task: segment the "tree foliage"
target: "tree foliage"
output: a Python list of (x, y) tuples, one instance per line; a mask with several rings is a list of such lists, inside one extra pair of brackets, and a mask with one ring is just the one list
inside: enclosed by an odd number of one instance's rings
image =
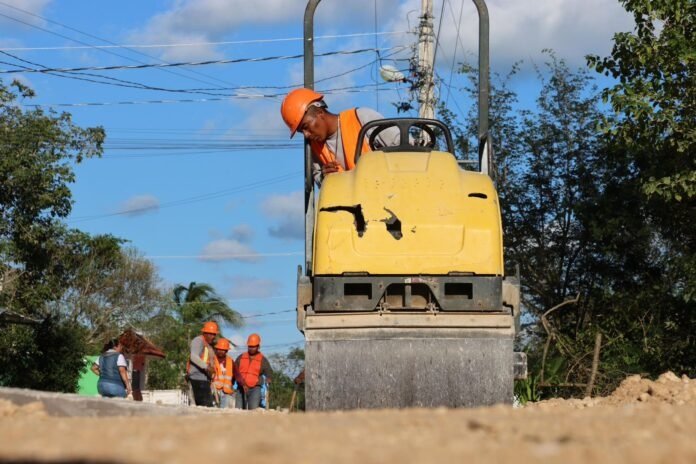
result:
[(275, 409), (279, 408), (284, 409), (289, 408), (294, 391), (296, 396), (294, 406), (299, 410), (305, 410), (304, 383), (297, 385), (294, 382), (295, 377), (304, 370), (304, 362), (305, 356), (304, 349), (300, 348), (294, 348), (286, 353), (278, 353), (269, 355), (269, 360), (273, 370), (273, 380), (271, 384), (269, 396), (270, 400), (270, 409)]
[(84, 158), (101, 155), (105, 135), (102, 128), (81, 128), (74, 125), (68, 113), (47, 112), (39, 108), (31, 110), (23, 109), (17, 100), (32, 97), (34, 92), (15, 81), (10, 88), (0, 82), (0, 285), (12, 284), (12, 293), (0, 291), (0, 305), (10, 306), (19, 311), (36, 314), (41, 312), (45, 301), (56, 298), (62, 289), (54, 277), (60, 275), (62, 267), (57, 257), (55, 244), (60, 242), (67, 232), (61, 222), (71, 211), (71, 196), (69, 184), (75, 180), (72, 162), (81, 162)]
[[(521, 341), (529, 355), (532, 377), (525, 394), (583, 394), (582, 390), (540, 387), (539, 373), (547, 336), (540, 319), (549, 308), (579, 294), (578, 304), (565, 306), (548, 317), (554, 336), (545, 361), (545, 384), (585, 383), (589, 376), (596, 332), (603, 333), (598, 391), (608, 391), (629, 373), (659, 374), (668, 369), (691, 375), (696, 374), (696, 343), (692, 334), (696, 323), (693, 295), (694, 231), (693, 209), (680, 202), (646, 196), (642, 155), (650, 150), (650, 146), (626, 145), (598, 126), (597, 122), (623, 124), (604, 113), (600, 93), (587, 69), (572, 70), (550, 51), (545, 65), (535, 69), (540, 89), (533, 108), (516, 111), (518, 95), (507, 84), (518, 68), (505, 78), (495, 80), (491, 90), (491, 132), (495, 150), (495, 172), (503, 219), (506, 266), (509, 274), (519, 264), (527, 326)], [(476, 114), (472, 111), (455, 129), (463, 158), (477, 156), (471, 142), (476, 140)], [(469, 92), (475, 102), (476, 84), (474, 70), (465, 66), (462, 70), (470, 76)], [(457, 120), (449, 113), (451, 124)]]
[(48, 317), (37, 326), (18, 326), (0, 327), (0, 386), (5, 386), (71, 393), (76, 392), (80, 373), (84, 367), (84, 357), (87, 353), (87, 346), (85, 340), (84, 328), (69, 321)]
[(659, 196), (667, 200), (680, 201), (696, 197), (696, 3), (691, 0), (621, 0), (622, 5), (634, 16), (635, 31), (618, 33), (614, 37), (614, 45), (610, 57), (589, 56), (588, 60), (591, 67), (618, 80), (617, 84), (603, 91), (603, 98), (610, 103), (618, 118), (606, 122), (604, 127), (615, 140), (634, 153), (636, 166), (640, 169), (644, 190), (647, 194)]
[(65, 280), (64, 286), (65, 290), (58, 301), (52, 305), (54, 309), (72, 321), (81, 323), (87, 330), (88, 343), (98, 344), (119, 334), (125, 327), (138, 326), (165, 303), (166, 296), (160, 288), (159, 276), (152, 262), (143, 258), (134, 248), (124, 248), (121, 240), (109, 235), (90, 236), (81, 232), (74, 231), (70, 242), (63, 249), (64, 254), (60, 260), (70, 272)]

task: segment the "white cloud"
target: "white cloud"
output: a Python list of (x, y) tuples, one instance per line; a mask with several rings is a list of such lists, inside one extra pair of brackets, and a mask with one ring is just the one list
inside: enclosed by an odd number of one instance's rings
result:
[(158, 210), (160, 205), (159, 199), (155, 196), (145, 194), (147, 195), (137, 195), (130, 198), (122, 203), (118, 211), (122, 214), (132, 217), (143, 215)]
[[(288, 24), (295, 26), (294, 30), (301, 31), (306, 4), (306, 0), (178, 0), (171, 9), (153, 16), (144, 27), (131, 33), (130, 40), (134, 42), (151, 43), (191, 43), (221, 40), (238, 27), (253, 24), (261, 26), (265, 25)], [(341, 26), (363, 31), (365, 24), (373, 25), (374, 0), (353, 0), (349, 2), (324, 2), (319, 5), (316, 15), (316, 27), (332, 28), (340, 17)], [(200, 59), (218, 56), (218, 52), (213, 46), (203, 45), (194, 47), (175, 47), (163, 49), (163, 58), (168, 59)], [(379, 0), (378, 5), (378, 18), (388, 18), (399, 5), (400, 0)]]
[(247, 245), (233, 238), (225, 238), (223, 239), (217, 239), (210, 242), (204, 247), (201, 253), (201, 260), (217, 262), (234, 260), (242, 262), (251, 263), (259, 261), (260, 257), (257, 252)]
[[(44, 21), (30, 14), (41, 15), (44, 8), (53, 0), (3, 0), (3, 14), (34, 25), (45, 25)], [(18, 22), (5, 17), (0, 17), (0, 24), (4, 28), (26, 28), (27, 26)]]
[[(584, 55), (595, 53), (603, 55), (611, 51), (611, 40), (614, 33), (632, 29), (632, 19), (616, 0), (487, 0), (490, 19), (490, 52), (493, 69), (506, 70), (510, 64), (521, 59), (538, 59), (543, 48), (555, 49), (559, 57), (567, 59), (572, 65), (584, 65)], [(461, 61), (466, 56), (467, 61), (476, 63), (478, 44), (478, 16), (473, 2), (465, 1), (460, 30), (460, 37), (465, 50), (459, 44), (456, 61)], [(456, 39), (456, 22), (459, 17), (459, 3), (451, 2), (445, 5), (440, 42), (442, 48), (438, 53), (438, 64), (450, 68)], [(407, 0), (393, 17), (397, 19), (389, 26), (393, 31), (407, 28), (406, 13), (411, 10), (420, 10), (420, 3), (416, 0)], [(438, 23), (442, 4), (438, 1), (435, 5), (435, 28)], [(411, 14), (411, 26), (415, 25), (417, 15)]]
[(236, 347), (245, 347), (246, 343), (246, 339), (241, 335), (239, 334), (235, 334), (233, 335), (226, 335), (226, 338)]
[(229, 293), (230, 297), (234, 299), (263, 298), (278, 296), (282, 285), (280, 282), (271, 279), (242, 276), (238, 275), (230, 278), (231, 287)]
[(236, 103), (242, 110), (241, 112), (247, 116), (239, 125), (227, 132), (227, 137), (238, 137), (241, 132), (246, 133), (259, 133), (272, 138), (278, 137), (289, 141), (289, 132), (280, 115), (280, 101), (263, 99), (257, 100), (245, 100)]
[[(247, 24), (271, 24), (285, 21), (296, 16), (299, 24), (304, 8), (304, 0), (269, 0), (255, 1), (233, 0), (182, 0), (174, 3), (172, 8), (154, 16), (142, 29), (131, 34), (131, 40), (146, 43), (195, 43), (219, 40), (239, 26)], [(216, 57), (218, 53), (213, 46), (202, 45), (194, 47), (176, 47), (163, 49), (163, 59), (199, 59)]]
[(241, 224), (234, 227), (231, 232), (231, 237), (236, 240), (242, 243), (247, 243), (251, 241), (255, 234), (254, 230), (250, 225), (246, 224)]
[(277, 222), (268, 229), (269, 234), (274, 237), (286, 240), (304, 240), (305, 236), (304, 225), (304, 195), (302, 191), (298, 191), (283, 195), (273, 195), (267, 198), (262, 204), (262, 210), (265, 215)]

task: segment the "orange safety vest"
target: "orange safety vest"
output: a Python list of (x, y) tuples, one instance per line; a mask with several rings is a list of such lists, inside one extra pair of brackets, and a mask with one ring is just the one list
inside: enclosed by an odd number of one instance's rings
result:
[(263, 357), (262, 353), (258, 353), (251, 359), (247, 351), (241, 355), (238, 368), (239, 374), (244, 381), (247, 387), (251, 388), (255, 387), (258, 383), (261, 372)]
[[(341, 139), (337, 142), (342, 144), (346, 166), (346, 170), (352, 170), (355, 166), (355, 154), (359, 133), (362, 125), (357, 115), (357, 108), (342, 111), (339, 115), (339, 122), (341, 134)], [(322, 166), (336, 161), (335, 153), (331, 152), (324, 142), (311, 142), (312, 151), (314, 160)], [(362, 140), (362, 153), (369, 151), (369, 147), (366, 141)], [(344, 171), (343, 167), (339, 165), (339, 171)]]
[(222, 367), (220, 362), (216, 356), (216, 361), (215, 365), (216, 369), (216, 375), (214, 380), (214, 384), (215, 388), (222, 391), (227, 394), (231, 394), (233, 391), (232, 384), (234, 364), (230, 356), (226, 356), (225, 365), (225, 371), (223, 375)]

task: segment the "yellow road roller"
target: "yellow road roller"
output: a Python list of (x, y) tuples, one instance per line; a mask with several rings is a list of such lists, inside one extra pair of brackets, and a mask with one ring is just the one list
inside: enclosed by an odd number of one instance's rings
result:
[[(326, 176), (320, 189), (315, 189), (311, 172), (311, 153), (307, 145), (305, 152), (306, 265), (298, 267), (297, 302), (297, 327), (305, 336), (305, 389), (307, 410), (424, 407), (469, 407), (512, 402), (514, 378), (524, 376), (527, 368), (523, 353), (514, 353), (513, 343), (519, 327), (519, 278), (505, 276), (500, 206), (494, 183), (486, 170), (472, 171), (463, 169), (458, 162), (449, 128), (437, 120), (399, 118), (372, 121), (363, 126), (357, 140), (367, 139), (370, 150), (362, 154), (358, 143), (355, 169)], [(305, 87), (313, 84), (311, 37), (313, 9), (319, 0), (310, 0), (305, 17)], [(490, 146), (486, 106), (481, 122), (481, 166), (490, 166)], [(397, 127), (401, 142), (391, 147), (378, 147), (376, 142), (379, 132)]]

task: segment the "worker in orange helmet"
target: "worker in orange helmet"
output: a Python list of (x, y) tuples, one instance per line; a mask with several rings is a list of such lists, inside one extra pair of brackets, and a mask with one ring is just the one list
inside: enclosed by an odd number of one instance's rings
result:
[[(299, 88), (288, 93), (281, 105), (281, 116), (290, 130), (291, 139), (298, 132), (302, 133), (311, 145), (313, 157), (313, 177), (318, 186), (326, 175), (337, 172), (351, 170), (355, 165), (355, 155), (357, 144), (361, 142), (361, 153), (365, 153), (369, 148), (366, 140), (358, 141), (360, 129), (367, 122), (384, 118), (381, 114), (369, 108), (362, 107), (349, 109), (336, 114), (329, 112), (322, 94), (306, 88)], [(394, 146), (399, 144), (400, 136), (398, 128), (391, 127), (381, 132), (375, 139), (380, 146)]]
[(239, 356), (236, 361), (236, 379), (239, 387), (236, 394), (236, 408), (241, 409), (255, 409), (259, 407), (261, 402), (261, 389), (264, 377), (267, 385), (271, 383), (272, 370), (269, 361), (260, 351), (261, 339), (259, 335), (254, 333), (249, 336), (247, 342), (247, 351)]
[(215, 338), (219, 333), (219, 329), (217, 323), (213, 321), (208, 321), (203, 324), (200, 335), (191, 340), (189, 361), (187, 364), (187, 378), (190, 382), (193, 393), (195, 404), (199, 406), (214, 407), (214, 399), (211, 388), (211, 383), (214, 378), (216, 373), (215, 360), (216, 360), (212, 345)]
[(233, 382), (235, 366), (233, 359), (227, 354), (231, 347), (230, 341), (224, 338), (219, 338), (214, 347), (216, 358), (216, 374), (212, 384), (216, 388), (219, 400), (219, 407), (224, 409), (234, 407), (235, 396), (234, 395)]

